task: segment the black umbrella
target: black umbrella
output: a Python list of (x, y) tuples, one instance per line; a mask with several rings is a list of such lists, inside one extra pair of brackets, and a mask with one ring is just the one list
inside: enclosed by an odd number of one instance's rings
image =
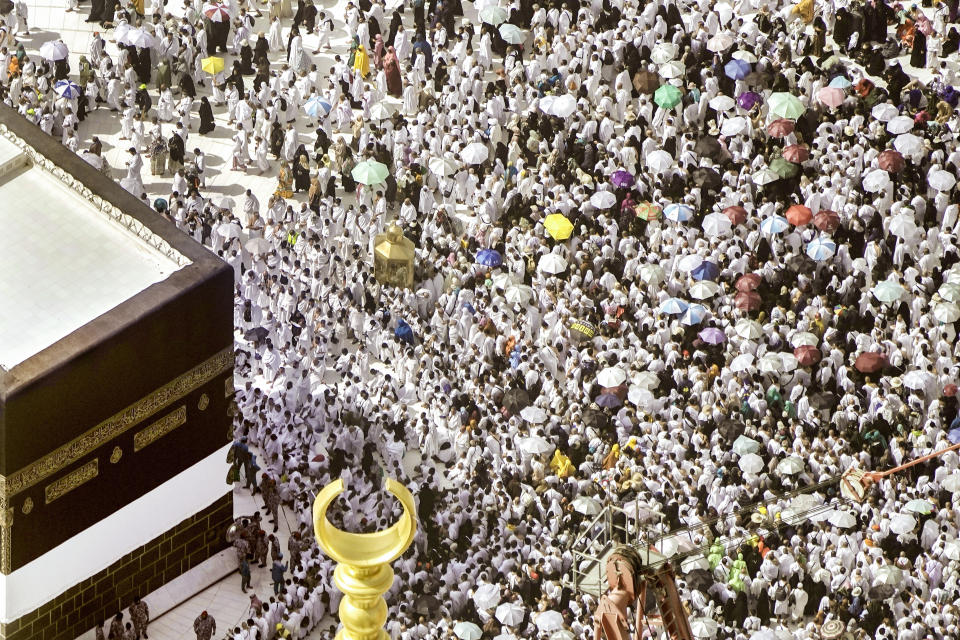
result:
[(431, 595), (422, 595), (416, 599), (414, 607), (415, 611), (420, 614), (426, 615), (437, 612), (441, 605), (440, 601), (435, 597)]
[(812, 395), (809, 399), (810, 406), (815, 409), (822, 410), (836, 406), (837, 400), (835, 394), (828, 392), (819, 392)]
[(519, 413), (524, 408), (530, 405), (531, 401), (529, 395), (524, 389), (515, 388), (507, 391), (504, 395), (501, 403), (503, 407), (513, 414)]
[(597, 335), (597, 327), (591, 323), (583, 320), (576, 320), (570, 327), (570, 339), (579, 343), (591, 340), (595, 336)]
[(609, 416), (602, 411), (588, 407), (583, 413), (583, 421), (586, 426), (597, 428), (605, 427), (609, 422)]
[(712, 136), (705, 136), (698, 140), (694, 148), (694, 152), (702, 156), (706, 156), (714, 159), (719, 157), (722, 151), (722, 148), (717, 139)]
[(692, 570), (686, 574), (686, 580), (688, 587), (692, 590), (698, 590), (706, 592), (714, 583), (714, 576), (706, 569), (698, 568)]
[(705, 168), (696, 168), (691, 174), (694, 183), (698, 186), (705, 190), (718, 190), (722, 185), (722, 179), (718, 172), (713, 169)]
[(879, 600), (884, 600), (891, 597), (896, 591), (894, 586), (889, 584), (879, 584), (870, 588), (867, 594), (870, 599)]
[(252, 342), (256, 340), (258, 341), (262, 341), (269, 335), (269, 331), (265, 328), (261, 327), (257, 327), (247, 331), (244, 335), (244, 338), (248, 341)]
[(743, 426), (736, 421), (728, 418), (723, 420), (718, 424), (717, 428), (720, 434), (729, 441), (733, 440), (743, 431)]
[(786, 262), (788, 269), (798, 273), (808, 270), (815, 264), (804, 254), (799, 254), (790, 257)]

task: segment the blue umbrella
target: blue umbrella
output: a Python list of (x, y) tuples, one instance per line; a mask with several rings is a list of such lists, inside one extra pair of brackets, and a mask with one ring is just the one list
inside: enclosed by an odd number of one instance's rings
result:
[(737, 59), (732, 59), (724, 65), (724, 71), (726, 76), (732, 79), (737, 80), (745, 78), (751, 72), (751, 67), (749, 63), (745, 61)]
[(598, 406), (606, 408), (615, 408), (621, 406), (622, 402), (619, 397), (611, 393), (603, 393), (598, 396), (595, 401)]
[(77, 99), (83, 92), (80, 86), (74, 82), (69, 80), (60, 80), (55, 85), (55, 90), (57, 94), (68, 99)]
[(660, 312), (672, 315), (678, 315), (684, 313), (688, 307), (688, 303), (681, 299), (672, 297), (663, 302), (660, 307)]
[(850, 80), (843, 76), (835, 76), (830, 82), (828, 86), (831, 87), (844, 89), (848, 88), (853, 85)]
[(947, 436), (951, 443), (957, 444), (960, 443), (960, 427), (957, 427), (948, 432)]
[(710, 328), (703, 329), (698, 335), (703, 341), (709, 344), (716, 345), (723, 343), (726, 339), (724, 332), (717, 328), (713, 327), (708, 327)]
[(691, 275), (695, 281), (708, 280), (715, 280), (719, 274), (719, 267), (715, 263), (708, 261), (702, 261), (696, 268), (691, 271)]
[(690, 326), (699, 324), (704, 320), (708, 313), (708, 309), (703, 305), (694, 303), (688, 306), (688, 307), (681, 319), (682, 324)]
[(414, 345), (414, 336), (412, 328), (403, 320), (399, 318), (398, 324), (395, 330), (395, 337), (400, 340), (410, 345)]
[(499, 267), (502, 263), (502, 257), (496, 250), (488, 249), (482, 249), (475, 255), (475, 263), (492, 268)]
[(317, 118), (321, 116), (329, 113), (332, 108), (331, 104), (318, 96), (314, 96), (304, 103), (304, 109), (306, 113), (312, 117)]
[(779, 234), (789, 228), (789, 222), (783, 216), (777, 215), (773, 215), (761, 221), (761, 230), (767, 234)]
[(669, 219), (678, 222), (684, 222), (693, 217), (693, 210), (689, 205), (673, 203), (664, 207), (664, 216)]
[(827, 237), (818, 237), (809, 243), (806, 248), (807, 255), (815, 261), (822, 261), (827, 260), (835, 255), (836, 251), (836, 243), (831, 240)]

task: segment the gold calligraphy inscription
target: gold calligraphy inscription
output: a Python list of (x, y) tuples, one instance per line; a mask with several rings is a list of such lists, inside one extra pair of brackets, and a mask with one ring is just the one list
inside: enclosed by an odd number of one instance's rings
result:
[(169, 433), (186, 422), (186, 406), (182, 405), (174, 411), (153, 423), (144, 429), (138, 432), (134, 436), (134, 451), (137, 452)]
[(98, 475), (98, 458), (95, 458), (82, 466), (50, 484), (45, 487), (45, 503), (49, 504), (62, 496), (94, 478)]
[(124, 432), (167, 407), (216, 377), (233, 368), (234, 352), (232, 346), (219, 352), (211, 358), (102, 422), (75, 439), (7, 477), (0, 476), (0, 496), (8, 499), (33, 486), (87, 455)]

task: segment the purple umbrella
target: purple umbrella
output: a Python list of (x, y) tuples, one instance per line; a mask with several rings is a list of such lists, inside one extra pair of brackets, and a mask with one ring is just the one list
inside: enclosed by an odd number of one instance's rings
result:
[(596, 405), (606, 408), (615, 408), (622, 405), (620, 398), (612, 393), (603, 393), (598, 396), (596, 400)]
[(740, 107), (746, 110), (750, 109), (754, 106), (763, 101), (760, 95), (750, 90), (739, 95), (737, 101)]
[(625, 170), (618, 170), (611, 175), (611, 183), (617, 187), (631, 187), (635, 182), (634, 176)]
[(698, 335), (705, 343), (716, 345), (723, 343), (725, 340), (725, 333), (718, 328), (710, 327), (702, 330)]

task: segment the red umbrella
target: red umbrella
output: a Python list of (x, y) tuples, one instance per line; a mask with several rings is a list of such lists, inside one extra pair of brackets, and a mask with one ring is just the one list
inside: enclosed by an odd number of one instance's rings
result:
[(820, 350), (816, 347), (811, 345), (802, 345), (794, 350), (794, 355), (802, 366), (810, 366), (818, 363), (822, 357)]
[(737, 308), (744, 311), (752, 311), (760, 308), (761, 304), (761, 296), (755, 291), (740, 291), (735, 296), (734, 301)]
[(958, 388), (956, 384), (951, 383), (946, 385), (943, 390), (943, 394), (948, 397), (956, 396)]
[(735, 287), (739, 292), (746, 292), (753, 291), (758, 288), (761, 282), (761, 277), (755, 273), (747, 273), (739, 278), (736, 282)]
[(741, 224), (746, 221), (747, 216), (747, 212), (742, 206), (727, 206), (722, 212), (734, 225)]
[(628, 391), (627, 386), (622, 384), (616, 387), (601, 387), (601, 394), (607, 394), (615, 396), (621, 400), (621, 402), (625, 400), (627, 396)]
[(801, 226), (809, 223), (812, 219), (812, 212), (808, 207), (798, 204), (794, 204), (787, 209), (785, 216), (790, 223), (796, 226)]
[(767, 127), (768, 134), (774, 137), (783, 137), (793, 132), (795, 126), (794, 122), (783, 118), (772, 121)]
[(839, 227), (840, 223), (840, 218), (839, 214), (831, 210), (820, 210), (813, 218), (813, 222), (816, 227), (824, 232), (831, 233)]
[(898, 151), (892, 150), (885, 150), (878, 155), (878, 164), (880, 168), (888, 172), (899, 173), (904, 169), (905, 161), (902, 155)]
[(866, 352), (858, 356), (854, 364), (854, 368), (863, 373), (872, 373), (880, 370), (887, 366), (888, 362), (887, 356), (883, 353), (871, 352)]
[(805, 145), (795, 144), (784, 147), (782, 154), (783, 158), (791, 162), (799, 164), (807, 160), (810, 156), (809, 150)]

